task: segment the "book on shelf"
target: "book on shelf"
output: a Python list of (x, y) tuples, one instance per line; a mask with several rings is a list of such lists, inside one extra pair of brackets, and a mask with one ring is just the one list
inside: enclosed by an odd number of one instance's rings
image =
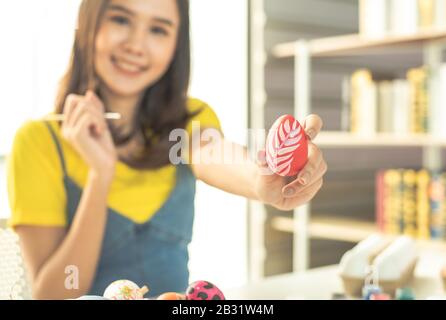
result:
[(434, 8), (435, 4), (435, 0), (418, 0), (418, 24), (420, 28), (428, 28), (434, 26), (435, 22), (435, 13)]
[(351, 110), (350, 114), (351, 120), (351, 132), (358, 134), (370, 135), (376, 133), (377, 97), (377, 87), (374, 81), (373, 81), (371, 72), (366, 69), (360, 69), (353, 73), (351, 79)]
[(390, 25), (389, 32), (393, 35), (406, 35), (415, 34), (417, 31), (419, 26), (418, 21), (419, 9), (418, 4), (418, 0), (390, 0)]
[(360, 34), (368, 38), (380, 38), (385, 37), (389, 29), (389, 15), (390, 9), (388, 0), (360, 0), (359, 5), (359, 17), (360, 27), (359, 25)]
[(409, 82), (410, 110), (410, 121), (411, 125), (410, 130), (413, 133), (424, 133), (428, 132), (429, 126), (428, 119), (429, 113), (428, 80), (429, 82), (428, 72), (426, 68), (417, 68), (415, 69), (410, 69), (407, 73), (407, 78)]
[[(348, 92), (350, 96), (350, 103), (346, 102), (346, 94), (343, 89), (343, 105), (342, 118), (349, 114), (350, 120), (350, 126), (342, 125), (343, 130), (349, 127), (351, 133), (367, 135), (372, 135), (376, 133), (390, 133), (402, 135), (430, 132), (429, 114), (431, 110), (430, 92), (430, 74), (426, 68), (421, 67), (408, 70), (406, 79), (398, 79), (378, 81), (374, 81), (370, 70), (364, 69), (359, 69), (352, 74)], [(438, 78), (443, 79), (439, 84), (439, 88), (443, 85), (446, 89), (446, 67), (444, 67), (444, 76)], [(446, 136), (446, 129), (439, 125), (440, 130), (444, 131), (441, 136)], [(350, 106), (350, 111), (345, 110)], [(446, 100), (446, 90), (444, 94)], [(440, 136), (439, 132), (434, 132)]]
[(430, 230), (431, 238), (436, 239), (440, 239), (444, 238), (444, 218), (445, 218), (443, 214), (445, 209), (444, 207), (446, 174), (442, 173), (433, 173), (432, 175), (429, 192), (430, 196), (430, 201), (431, 217), (429, 225), (430, 225)]
[(419, 239), (430, 239), (429, 224), (430, 207), (429, 194), (430, 172), (424, 169), (417, 172), (417, 188), (416, 192), (417, 206), (417, 234)]
[(413, 237), (417, 237), (417, 232), (416, 199), (416, 188), (417, 176), (415, 170), (403, 170), (402, 177), (403, 181), (402, 192), (402, 222), (401, 220), (403, 234), (409, 236)]
[(446, 202), (445, 198), (446, 182), (446, 173), (442, 172), (430, 172), (424, 169), (419, 170), (407, 169), (389, 169), (378, 171), (376, 175), (376, 219), (377, 225), (380, 231), (388, 234), (404, 234), (419, 239), (446, 239), (445, 229), (446, 215)]
[(444, 124), (444, 119), (446, 119), (446, 109), (444, 103), (446, 100), (446, 64), (442, 64), (438, 70), (437, 79), (439, 80), (436, 82), (432, 82), (430, 86), (434, 86), (432, 89), (430, 111), (431, 112), (436, 115), (432, 120), (432, 133), (438, 136), (446, 137), (446, 127)]
[(377, 172), (375, 181), (376, 187), (375, 197), (376, 209), (376, 220), (377, 226), (379, 230), (383, 231), (385, 227), (384, 214), (384, 201), (386, 198), (384, 194), (384, 178), (385, 170), (381, 170)]
[(383, 227), (382, 231), (388, 234), (399, 234), (403, 231), (402, 224), (402, 174), (401, 170), (389, 170), (384, 173), (384, 180), (383, 178), (384, 185), (382, 186), (384, 199), (383, 200), (383, 207), (381, 220), (383, 221)]
[(382, 118), (393, 117), (392, 126), (390, 132), (403, 135), (411, 133), (410, 123), (411, 115), (410, 104), (411, 106), (410, 95), (410, 85), (409, 81), (402, 79), (397, 79), (392, 81), (392, 94), (393, 98), (392, 101), (394, 114), (390, 115), (391, 110), (384, 110), (384, 114), (381, 116)]
[(373, 39), (382, 38), (388, 35), (393, 35), (397, 36), (414, 34), (422, 30), (446, 28), (446, 0), (360, 0), (359, 5), (359, 29), (362, 36)]
[(378, 132), (389, 133), (393, 132), (394, 122), (396, 121), (394, 113), (394, 81), (382, 81), (377, 84), (378, 88), (378, 129), (377, 127)]
[(350, 107), (351, 95), (351, 80), (349, 75), (345, 75), (342, 79), (342, 94), (341, 117), (341, 131), (347, 132), (351, 130), (350, 121), (351, 117), (350, 113), (351, 113)]
[(434, 3), (434, 9), (433, 7), (434, 13), (434, 23), (435, 27), (440, 29), (442, 28), (446, 28), (446, 0), (435, 0)]

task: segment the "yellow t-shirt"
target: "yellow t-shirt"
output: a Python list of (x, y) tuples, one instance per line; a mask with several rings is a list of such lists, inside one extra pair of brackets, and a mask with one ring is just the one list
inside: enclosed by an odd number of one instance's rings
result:
[[(47, 127), (43, 121), (29, 121), (20, 128), (16, 134), (11, 152), (9, 156), (7, 169), (8, 177), (7, 185), (11, 215), (9, 225), (13, 227), (20, 225), (51, 226), (67, 226), (66, 207), (67, 200), (63, 182), (63, 172), (55, 144)], [(140, 170), (134, 169), (122, 162), (117, 162), (115, 176), (108, 197), (108, 206), (137, 223), (145, 223), (163, 205), (175, 185), (175, 167), (170, 165), (154, 170)], [(54, 123), (52, 125), (61, 144), (67, 168), (68, 175), (79, 186), (84, 188), (88, 173), (88, 167), (75, 150), (61, 136), (59, 126)], [(191, 112), (204, 108), (199, 114), (192, 118), (186, 128), (190, 136), (192, 132), (192, 121), (199, 121), (201, 128), (215, 128), (221, 131), (219, 119), (210, 106), (197, 99), (188, 99), (188, 108)]]

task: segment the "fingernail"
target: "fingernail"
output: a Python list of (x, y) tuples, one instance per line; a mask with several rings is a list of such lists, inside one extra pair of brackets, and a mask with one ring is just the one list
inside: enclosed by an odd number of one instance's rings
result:
[(299, 181), (302, 185), (306, 185), (310, 179), (310, 174), (307, 172), (303, 173), (299, 179)]
[(295, 189), (291, 187), (287, 188), (284, 191), (284, 195), (289, 197), (294, 195), (295, 193)]
[(313, 140), (315, 135), (315, 130), (313, 129), (308, 129), (310, 130), (306, 131), (307, 137), (311, 140)]

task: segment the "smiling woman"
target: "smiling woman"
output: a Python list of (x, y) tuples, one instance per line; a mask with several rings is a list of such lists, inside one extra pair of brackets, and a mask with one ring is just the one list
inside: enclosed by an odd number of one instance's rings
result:
[[(105, 0), (96, 2), (86, 1), (82, 3), (79, 16), (79, 28), (76, 35), (76, 40), (70, 67), (62, 83), (57, 103), (56, 113), (63, 113), (66, 97), (73, 93), (80, 95), (89, 89), (97, 92), (107, 111), (120, 112), (122, 116), (121, 120), (109, 124), (113, 139), (118, 146), (128, 143), (138, 132), (140, 144), (146, 146), (139, 149), (140, 157), (128, 157), (124, 160), (133, 167), (144, 168), (156, 168), (169, 163), (166, 150), (170, 149), (172, 145), (168, 138), (168, 133), (178, 127), (182, 127), (193, 114), (186, 112), (187, 89), (189, 84), (190, 64), (188, 1), (165, 1), (161, 0), (143, 1)], [(154, 144), (149, 134), (158, 136), (159, 142)], [(125, 107), (127, 105), (139, 105), (138, 109)]]
[[(187, 0), (82, 0), (71, 58), (57, 95), (55, 113), (64, 117), (61, 123), (41, 119), (25, 122), (16, 133), (8, 162), (8, 194), (12, 214), (9, 224), (18, 233), (23, 254), (32, 283), (34, 297), (40, 299), (76, 298), (82, 295), (101, 295), (109, 284), (119, 279), (129, 279), (141, 286), (148, 285), (153, 296), (166, 292), (184, 292), (189, 282), (189, 244), (192, 238), (195, 209), (196, 180), (226, 192), (248, 199), (256, 200), (283, 210), (290, 210), (309, 201), (319, 191), (326, 168), (321, 152), (313, 143), (309, 143), (309, 161), (299, 175), (309, 175), (305, 185), (299, 185), (299, 178), (293, 181), (274, 174), (264, 174), (265, 165), (260, 156), (257, 163), (249, 157), (246, 146), (230, 141), (222, 134), (213, 143), (202, 140), (191, 148), (190, 154), (183, 155), (186, 163), (174, 164), (169, 161), (170, 148), (178, 143), (170, 140), (170, 133), (177, 129), (185, 129), (189, 137), (210, 128), (222, 133), (220, 121), (213, 109), (204, 102), (189, 96), (190, 59), (189, 4)], [(242, 162), (201, 162), (187, 163), (188, 155), (216, 154), (222, 146), (244, 156)], [(211, 83), (219, 96), (229, 96), (224, 107), (230, 107), (231, 117), (239, 117), (239, 108), (234, 115), (235, 96), (226, 83), (212, 81), (207, 72), (203, 72), (208, 83), (207, 90), (211, 91)], [(304, 122), (304, 129), (318, 133), (323, 124), (320, 118), (312, 115)], [(230, 209), (224, 200), (212, 202), (208, 198), (203, 211), (210, 215), (219, 208)], [(212, 236), (200, 241), (200, 249), (210, 242), (207, 252), (214, 251)], [(121, 114), (121, 119), (108, 121), (103, 115), (108, 111)], [(231, 220), (224, 230), (223, 243), (229, 231), (233, 236), (235, 220)], [(79, 276), (66, 281), (66, 268), (74, 269)], [(214, 53), (212, 63), (229, 60)], [(300, 187), (293, 195), (284, 193), (291, 187)], [(204, 48), (203, 55), (210, 56), (211, 48)], [(231, 131), (239, 139), (245, 132)], [(215, 72), (213, 79), (222, 77), (223, 72)], [(221, 218), (227, 220), (230, 215), (222, 211)], [(223, 70), (234, 76), (233, 69)], [(193, 124), (194, 120), (199, 123), (198, 130)], [(241, 246), (236, 241), (232, 247)], [(219, 42), (216, 34), (210, 34)]]
[[(34, 13), (28, 17), (25, 11), (24, 24), (15, 24), (15, 15), (7, 16), (0, 20), (2, 38), (13, 41), (14, 36), (30, 40), (16, 43), (17, 52), (2, 51), (0, 64), (3, 71), (0, 75), (0, 83), (9, 89), (2, 92), (7, 105), (18, 112), (8, 112), (5, 116), (0, 118), (2, 142), (1, 150), (9, 152), (16, 127), (28, 117), (45, 115), (51, 110), (58, 80), (66, 67), (66, 61), (68, 57), (75, 25), (75, 16), (81, 1), (75, 0), (65, 3), (55, 0), (41, 0), (37, 6), (34, 0), (22, 0), (5, 3), (11, 12), (16, 12), (18, 7), (25, 4)], [(194, 95), (204, 97), (212, 102), (226, 121), (234, 114), (231, 110), (236, 110), (240, 116), (230, 122), (232, 130), (230, 134), (233, 138), (243, 137), (245, 131), (246, 93), (246, 34), (240, 31), (247, 27), (245, 6), (236, 0), (215, 2), (211, 5), (205, 1), (195, 1), (190, 5), (193, 17), (194, 71), (191, 90)], [(239, 285), (245, 282), (246, 276), (245, 216), (246, 200), (230, 194), (220, 192), (200, 182), (197, 189), (194, 241), (191, 248), (191, 278), (196, 279), (202, 277), (228, 285)], [(4, 163), (0, 161), (0, 218), (8, 219), (10, 215), (8, 204)], [(208, 11), (216, 6), (221, 13), (232, 14), (234, 22), (231, 26), (224, 27), (222, 23), (213, 23)], [(171, 20), (158, 18), (161, 25), (155, 26), (153, 32), (162, 34), (161, 27), (168, 33)], [(230, 60), (234, 68), (225, 68), (210, 58), (210, 54), (220, 60), (220, 56)], [(218, 227), (229, 223), (233, 234), (232, 239), (225, 239), (224, 235), (217, 235), (225, 230)], [(215, 208), (209, 213), (209, 203), (225, 202), (227, 211)], [(216, 240), (210, 245), (207, 240), (210, 236), (207, 231), (214, 227), (213, 235), (222, 240)], [(231, 96), (222, 96), (218, 89), (223, 86), (231, 92)], [(230, 52), (223, 51), (229, 42), (234, 50)], [(15, 87), (16, 72), (20, 72), (22, 76)], [(222, 41), (228, 34), (232, 34), (230, 42)], [(10, 26), (15, 26), (15, 33), (6, 32)], [(28, 95), (19, 95), (19, 89), (31, 93)], [(121, 10), (114, 12), (116, 16), (127, 14)], [(237, 249), (229, 252), (225, 249), (228, 245)], [(230, 265), (220, 263), (229, 260), (236, 262)], [(126, 17), (113, 17), (116, 20), (128, 19)], [(17, 63), (6, 63), (6, 61), (17, 61)], [(234, 43), (241, 45), (234, 48)], [(145, 210), (150, 210), (150, 203)]]
[[(65, 117), (61, 125), (39, 121), (28, 122), (17, 132), (8, 164), (8, 191), (12, 214), (10, 224), (19, 234), (24, 257), (32, 280), (34, 298), (59, 298), (76, 297), (86, 293), (101, 294), (108, 284), (120, 278), (129, 278), (141, 284), (149, 283), (153, 295), (168, 291), (182, 291), (188, 286), (188, 244), (191, 240), (195, 186), (195, 178), (189, 166), (174, 166), (169, 163), (170, 131), (177, 128), (189, 128), (192, 117), (206, 127), (220, 128), (218, 119), (210, 107), (198, 100), (187, 96), (189, 82), (190, 62), (188, 0), (83, 0), (80, 8), (78, 26), (69, 67), (61, 84), (56, 105), (56, 113), (63, 113)], [(74, 265), (79, 271), (79, 282), (75, 287), (65, 288), (65, 270), (66, 265)], [(120, 112), (121, 120), (107, 123), (102, 115), (106, 110)]]
[[(38, 6), (34, 0), (22, 0), (4, 3), (10, 12), (17, 12), (20, 5), (26, 5), (34, 13), (27, 16), (28, 11), (24, 13), (24, 24), (16, 23), (15, 15), (7, 16), (0, 20), (2, 38), (11, 42), (17, 37), (30, 40), (15, 43), (16, 52), (2, 51), (0, 62), (3, 71), (0, 75), (0, 82), (3, 87), (9, 89), (2, 92), (5, 104), (11, 106), (11, 111), (0, 118), (1, 150), (9, 152), (17, 126), (30, 116), (39, 117), (51, 111), (59, 77), (65, 70), (74, 33), (75, 17), (80, 1), (74, 0), (64, 4), (58, 0), (41, 0)], [(241, 31), (246, 27), (246, 6), (237, 0), (218, 1), (211, 4), (205, 1), (194, 0), (191, 6), (193, 21), (194, 72), (191, 91), (193, 95), (203, 97), (212, 102), (218, 112), (231, 127), (230, 136), (242, 143), (246, 125), (246, 33)], [(222, 192), (199, 182), (196, 201), (194, 239), (190, 248), (191, 258), (191, 279), (204, 278), (213, 280), (224, 285), (242, 285), (246, 278), (245, 212), (246, 200), (237, 196)], [(0, 162), (0, 218), (9, 218), (10, 212), (8, 204), (4, 163)], [(146, 203), (141, 205), (141, 213), (148, 212), (157, 206), (153, 190), (141, 195)], [(217, 7), (219, 12), (232, 15), (234, 23), (229, 26), (224, 26), (222, 17), (217, 20), (209, 16), (209, 10)], [(34, 156), (53, 151), (53, 143), (44, 141), (40, 152), (38, 139), (34, 139), (38, 146), (29, 145), (30, 151)], [(164, 39), (162, 28), (169, 34), (171, 20), (155, 17), (160, 23), (155, 24), (151, 33), (160, 34)], [(232, 68), (225, 68), (222, 64), (216, 64), (212, 56), (219, 60), (223, 58), (231, 61)], [(128, 19), (125, 12), (120, 9), (114, 13), (116, 20)], [(226, 226), (232, 230), (232, 237), (225, 240), (224, 229), (219, 227)], [(215, 207), (209, 212), (210, 203), (224, 202), (226, 210), (220, 207)], [(222, 96), (220, 90), (221, 86), (232, 92), (230, 96)], [(51, 174), (43, 177), (46, 187), (52, 183)], [(82, 174), (72, 173), (70, 174), (82, 184)], [(210, 229), (216, 238), (212, 244), (208, 242)], [(29, 215), (39, 203), (34, 203), (31, 208), (23, 208)], [(48, 201), (46, 191), (42, 191), (43, 195), (41, 205)], [(52, 188), (52, 194), (60, 194), (60, 188)], [(51, 225), (55, 222), (41, 220), (40, 224)], [(51, 200), (55, 206), (59, 201), (57, 196)], [(137, 207), (137, 202), (131, 199), (126, 201)], [(14, 33), (6, 32), (12, 25), (15, 29)], [(229, 43), (233, 49), (229, 52), (225, 50)], [(235, 248), (230, 253), (225, 249), (229, 246)], [(237, 118), (233, 119), (233, 110), (237, 110)], [(73, 160), (68, 152), (66, 162)], [(166, 194), (161, 186), (158, 194)], [(46, 206), (45, 211), (52, 212), (52, 208)], [(229, 260), (234, 261), (230, 265), (223, 263)], [(28, 96), (19, 93), (24, 91), (29, 92)], [(127, 20), (123, 26), (129, 28)], [(60, 209), (55, 207), (54, 213)]]

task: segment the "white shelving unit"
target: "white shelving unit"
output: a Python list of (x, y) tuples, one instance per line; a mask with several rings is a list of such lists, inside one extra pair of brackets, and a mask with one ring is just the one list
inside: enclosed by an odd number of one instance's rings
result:
[[(376, 225), (374, 223), (362, 221), (352, 221), (351, 219), (341, 218), (335, 218), (332, 216), (327, 216), (322, 218), (313, 218), (308, 227), (308, 233), (310, 237), (314, 238), (335, 240), (353, 242), (359, 242), (372, 234), (378, 232)], [(273, 227), (284, 232), (294, 232), (292, 217), (275, 217), (272, 221)]]
[[(311, 69), (312, 59), (320, 58), (383, 54), (397, 54), (415, 48), (422, 48), (424, 64), (428, 66), (433, 70), (437, 70), (442, 62), (442, 53), (446, 40), (446, 30), (431, 29), (423, 30), (416, 34), (407, 36), (390, 36), (380, 39), (367, 39), (357, 34), (318, 39), (309, 41), (299, 40), (295, 42), (280, 44), (273, 49), (273, 54), (279, 58), (293, 58), (295, 67), (294, 76), (295, 85), (294, 90), (294, 113), (299, 120), (311, 113), (310, 89)], [(273, 225), (280, 230), (292, 232), (294, 236), (293, 257), (293, 271), (298, 272), (306, 271), (309, 264), (309, 237), (317, 237), (356, 242), (361, 240), (377, 230), (374, 224), (348, 221), (334, 218), (310, 221), (311, 204), (295, 209), (293, 218), (277, 218), (273, 221)], [(437, 137), (432, 134), (398, 136), (389, 134), (378, 134), (371, 136), (356, 135), (344, 132), (324, 132), (316, 139), (315, 143), (322, 148), (386, 146), (393, 147), (423, 147), (423, 166), (429, 169), (434, 170), (441, 168), (441, 147), (446, 147), (446, 137)], [(434, 71), (432, 78), (432, 85), (435, 86), (437, 76)]]
[(338, 132), (335, 131), (331, 132), (323, 132), (316, 138), (315, 142), (318, 146), (326, 148), (349, 147), (374, 147), (372, 146), (383, 147), (446, 147), (446, 137), (437, 137), (433, 135), (423, 134), (398, 135), (383, 133), (378, 133), (372, 136), (366, 135), (353, 134), (346, 132)]
[[(256, 130), (260, 130), (264, 129), (264, 109), (266, 101), (266, 95), (264, 85), (264, 75), (263, 71), (266, 61), (266, 54), (264, 48), (264, 30), (266, 22), (266, 18), (263, 0), (249, 0), (250, 22), (250, 57), (250, 73), (249, 77), (250, 105), (251, 109), (249, 115), (249, 120), (251, 129)], [(256, 201), (248, 201), (248, 256), (249, 281), (256, 281), (264, 278), (264, 265), (266, 254), (266, 250), (264, 246), (264, 233), (263, 231), (266, 219), (266, 210), (263, 204)], [(248, 141), (251, 147), (259, 141)]]
[[(313, 218), (311, 222), (308, 226), (308, 234), (313, 238), (333, 240), (357, 243), (371, 235), (379, 232), (375, 223), (363, 221), (353, 221), (352, 219), (344, 218), (336, 218), (328, 215), (324, 217)], [(441, 240), (417, 240), (418, 247), (421, 249), (429, 249), (433, 251), (438, 250), (446, 251), (446, 242)], [(284, 217), (275, 217), (272, 222), (273, 227), (284, 232), (294, 232), (292, 218)]]
[[(316, 39), (307, 42), (307, 47), (309, 52), (313, 58), (317, 58), (360, 55), (367, 53), (367, 55), (376, 54), (381, 54), (385, 51), (406, 50), (410, 47), (436, 43), (436, 41), (443, 42), (446, 35), (446, 30), (442, 29), (425, 29), (416, 34), (399, 36), (394, 35), (390, 35), (384, 38), (374, 39), (367, 38), (357, 34), (353, 34), (326, 38)], [(273, 54), (279, 58), (287, 58), (296, 57), (299, 49), (296, 46), (296, 42), (278, 44), (273, 50)]]

